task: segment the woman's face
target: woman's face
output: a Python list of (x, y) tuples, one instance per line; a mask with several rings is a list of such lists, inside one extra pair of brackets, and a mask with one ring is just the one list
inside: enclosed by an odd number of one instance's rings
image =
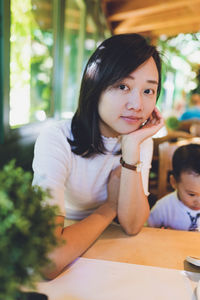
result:
[(107, 137), (114, 137), (123, 134), (128, 134), (138, 129), (142, 123), (146, 121), (151, 114), (155, 106), (156, 102), (158, 83), (159, 77), (157, 68), (154, 60), (152, 57), (147, 60), (128, 76), (121, 81), (108, 88), (101, 94), (98, 107), (98, 110), (100, 118), (100, 128), (101, 134)]

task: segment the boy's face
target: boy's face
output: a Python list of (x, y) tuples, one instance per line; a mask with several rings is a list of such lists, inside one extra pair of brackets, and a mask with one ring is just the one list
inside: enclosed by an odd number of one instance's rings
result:
[(181, 201), (188, 207), (191, 209), (196, 210), (200, 210), (200, 175), (197, 174), (193, 172), (182, 172), (180, 176), (180, 181), (179, 179), (178, 183), (172, 175), (170, 179), (172, 187), (176, 189), (177, 189), (178, 196)]

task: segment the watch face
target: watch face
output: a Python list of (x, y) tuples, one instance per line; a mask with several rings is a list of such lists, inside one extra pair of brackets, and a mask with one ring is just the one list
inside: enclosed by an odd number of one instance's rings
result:
[(136, 168), (137, 166), (136, 170), (137, 172), (141, 172), (142, 163), (140, 162), (136, 164)]

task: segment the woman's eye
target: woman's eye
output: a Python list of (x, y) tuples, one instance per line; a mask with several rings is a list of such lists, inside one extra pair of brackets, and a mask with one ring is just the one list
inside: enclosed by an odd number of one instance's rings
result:
[(128, 90), (128, 87), (124, 84), (120, 84), (119, 87), (119, 89), (124, 90)]
[(147, 94), (153, 95), (155, 93), (153, 89), (145, 89), (144, 93)]

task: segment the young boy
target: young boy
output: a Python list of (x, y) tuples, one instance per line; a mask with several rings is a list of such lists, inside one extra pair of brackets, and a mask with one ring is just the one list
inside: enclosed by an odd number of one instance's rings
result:
[(151, 211), (148, 221), (148, 225), (152, 227), (165, 227), (179, 230), (200, 231), (200, 145), (196, 144), (188, 144), (188, 145), (179, 147), (175, 152), (173, 156), (172, 162), (172, 166), (173, 170), (170, 176), (170, 183), (175, 190), (174, 192), (167, 195), (160, 199), (154, 206)]

